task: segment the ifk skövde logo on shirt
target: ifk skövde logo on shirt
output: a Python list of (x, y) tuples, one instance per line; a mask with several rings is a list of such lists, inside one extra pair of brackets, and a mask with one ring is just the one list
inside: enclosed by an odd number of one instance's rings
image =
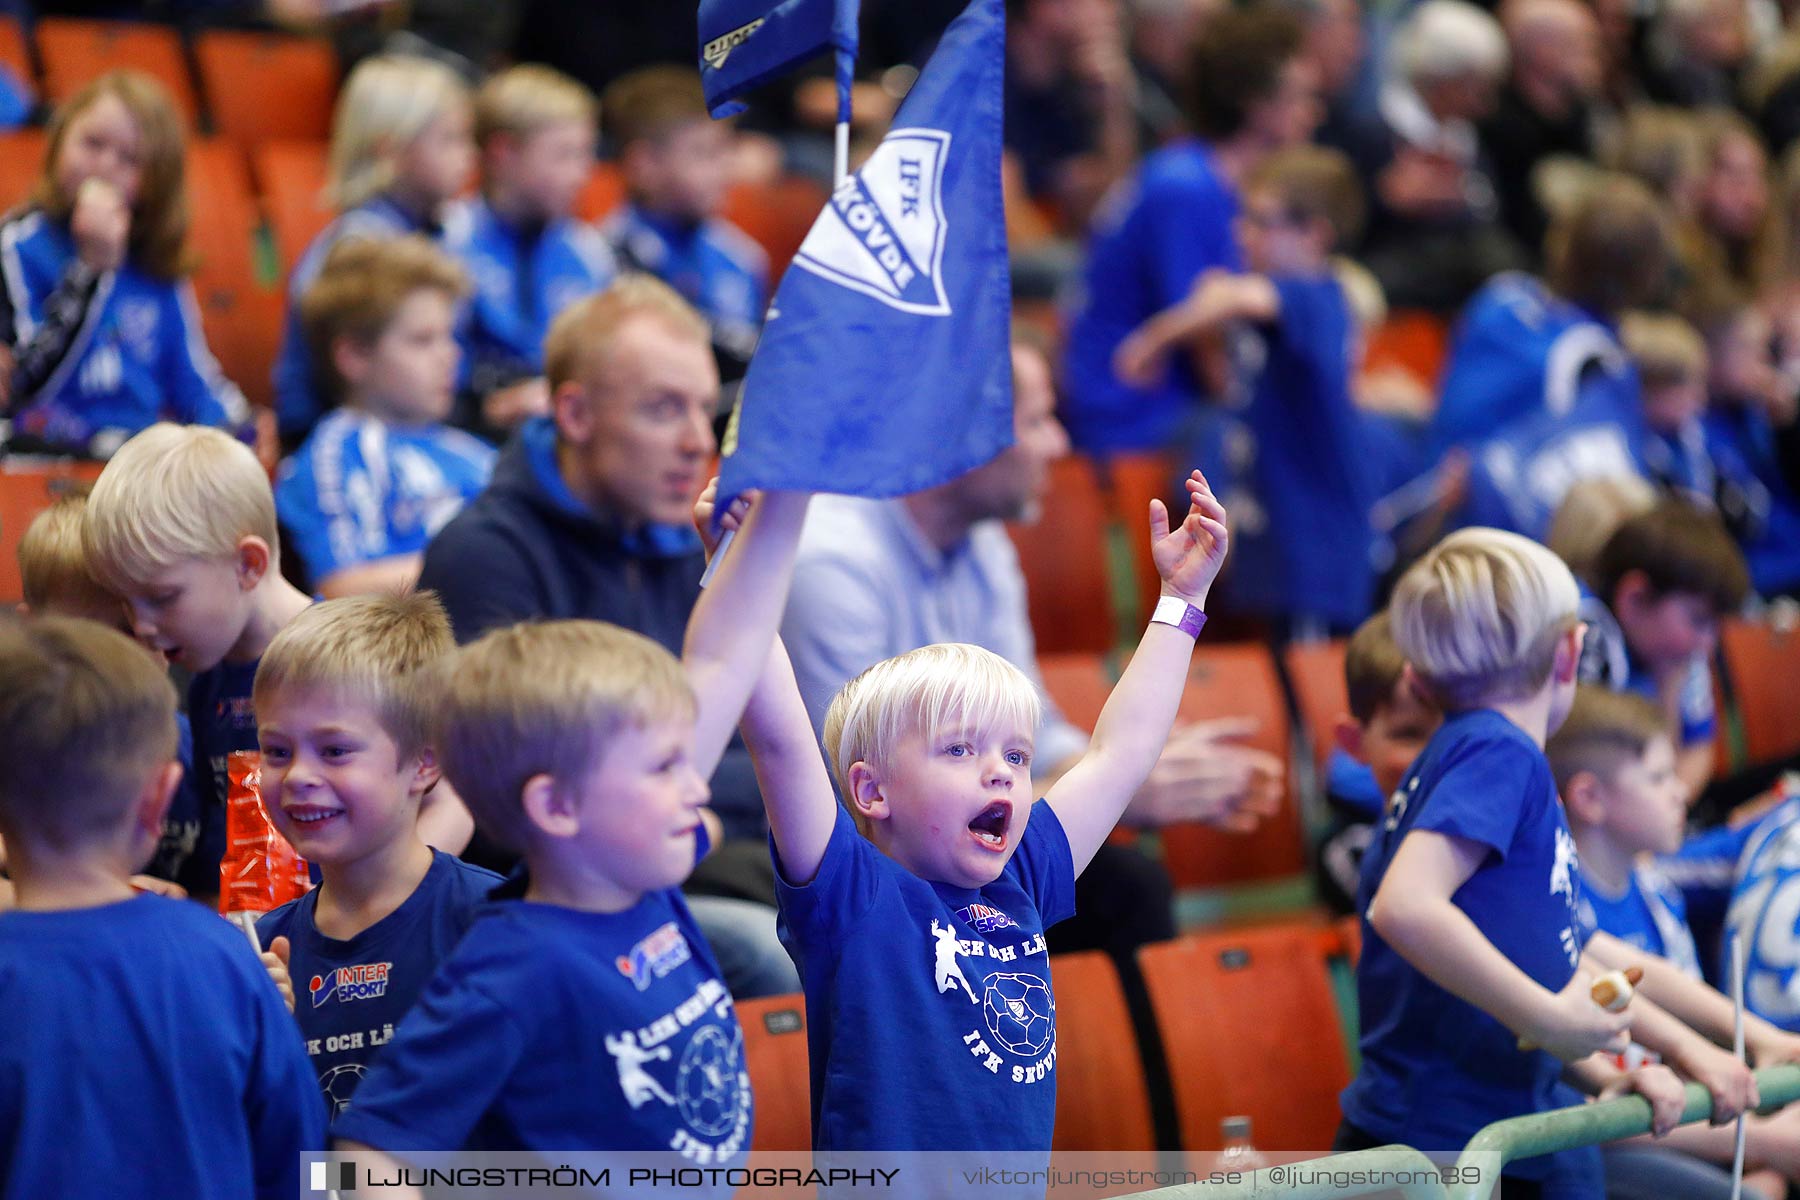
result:
[(891, 131), (860, 171), (841, 182), (806, 238), (794, 262), (811, 273), (871, 297), (897, 310), (921, 315), (944, 316), (951, 313), (941, 274), (948, 223), (942, 201), (942, 183), (952, 141), (950, 133), (926, 127)]

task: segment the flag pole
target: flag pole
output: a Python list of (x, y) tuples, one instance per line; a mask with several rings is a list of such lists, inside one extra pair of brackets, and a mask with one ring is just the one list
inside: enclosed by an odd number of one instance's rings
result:
[[(834, 151), (833, 190), (849, 177), (849, 153), (851, 102), (851, 86), (855, 60), (854, 55), (840, 48), (836, 50), (837, 76), (839, 99), (839, 114), (834, 130)], [(705, 588), (712, 580), (735, 536), (735, 530), (727, 530), (722, 535), (715, 551), (703, 572), (699, 587)]]

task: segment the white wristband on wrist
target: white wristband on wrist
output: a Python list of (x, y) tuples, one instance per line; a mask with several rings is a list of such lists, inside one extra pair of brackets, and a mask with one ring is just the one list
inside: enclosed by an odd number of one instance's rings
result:
[(1152, 623), (1160, 623), (1173, 626), (1197, 639), (1206, 621), (1206, 614), (1182, 598), (1175, 596), (1161, 596), (1150, 619)]

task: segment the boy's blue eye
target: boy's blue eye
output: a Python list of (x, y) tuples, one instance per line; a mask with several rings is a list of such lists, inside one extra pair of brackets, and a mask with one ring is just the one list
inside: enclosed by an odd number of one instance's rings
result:
[(1022, 766), (1026, 761), (1026, 756), (1023, 752), (1014, 750), (1007, 753), (1007, 761), (1013, 765), (1018, 766)]
[(285, 748), (270, 746), (263, 746), (260, 751), (263, 763), (278, 762), (285, 762), (289, 754)]
[(946, 748), (946, 753), (952, 756), (960, 757), (969, 753), (970, 749), (965, 743), (954, 743)]

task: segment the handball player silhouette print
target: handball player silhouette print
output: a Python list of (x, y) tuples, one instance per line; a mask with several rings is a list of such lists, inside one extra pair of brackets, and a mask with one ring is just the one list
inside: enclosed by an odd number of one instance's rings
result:
[(890, 131), (859, 171), (840, 180), (781, 281), (723, 447), (719, 512), (747, 488), (822, 491), (877, 497), (902, 495), (938, 485), (992, 459), (1011, 441), (1010, 287), (1000, 181), (1004, 28), (1002, 0), (973, 0), (951, 25), (897, 113)]

